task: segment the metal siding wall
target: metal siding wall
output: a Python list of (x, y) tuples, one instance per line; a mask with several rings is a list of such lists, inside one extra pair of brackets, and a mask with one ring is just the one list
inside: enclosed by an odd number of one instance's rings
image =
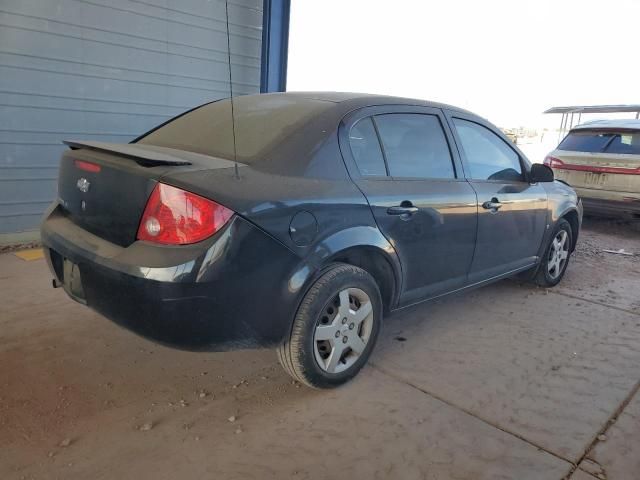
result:
[[(0, 5), (0, 234), (36, 229), (41, 215), (56, 194), (56, 179), (59, 157), (64, 148), (60, 143), (62, 139), (88, 139), (104, 141), (127, 142), (144, 131), (191, 107), (230, 95), (225, 8), (225, 1), (185, 0), (178, 2), (155, 0), (1, 0)], [(234, 95), (259, 92), (262, 18), (262, 0), (229, 0), (229, 22), (233, 87)]]

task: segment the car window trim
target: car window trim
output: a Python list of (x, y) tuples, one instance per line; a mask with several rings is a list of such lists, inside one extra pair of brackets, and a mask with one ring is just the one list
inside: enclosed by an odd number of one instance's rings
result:
[(385, 167), (387, 177), (391, 177), (390, 171), (388, 163), (386, 151), (380, 135), (379, 129), (375, 117), (377, 115), (371, 115), (365, 118), (369, 118), (373, 126), (378, 143), (383, 159)]

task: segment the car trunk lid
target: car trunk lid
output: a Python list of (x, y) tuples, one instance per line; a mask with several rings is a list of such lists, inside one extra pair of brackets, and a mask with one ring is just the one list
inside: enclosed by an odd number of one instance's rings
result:
[(548, 158), (547, 163), (551, 165), (555, 172), (557, 178), (565, 181), (574, 187), (636, 193), (640, 191), (640, 155), (583, 152), (556, 150)]
[(167, 174), (182, 171), (233, 167), (233, 163), (227, 160), (161, 147), (130, 144), (114, 144), (98, 142), (71, 142), (66, 142), (72, 149), (63, 154), (60, 167), (58, 187), (59, 202), (64, 213), (76, 224), (96, 235), (120, 246), (127, 246), (135, 241), (139, 222), (150, 194), (158, 181)]

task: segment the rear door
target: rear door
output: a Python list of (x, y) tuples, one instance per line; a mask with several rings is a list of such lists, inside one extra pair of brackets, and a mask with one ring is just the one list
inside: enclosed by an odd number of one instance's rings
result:
[(468, 180), (477, 194), (478, 202), (478, 233), (475, 253), (469, 274), (469, 283), (476, 283), (535, 264), (547, 221), (547, 193), (540, 184), (530, 184), (526, 178), (524, 161), (517, 152), (504, 137), (496, 133), (492, 127), (476, 117), (468, 116), (455, 112), (449, 116)]
[(451, 144), (451, 139), (442, 112), (438, 109), (402, 106), (367, 107), (347, 117), (341, 127), (341, 148), (352, 178), (368, 199), (378, 226), (396, 250), (402, 263), (403, 275), (401, 303), (408, 304), (465, 286), (475, 246), (477, 207), (475, 192), (463, 177), (458, 156)]

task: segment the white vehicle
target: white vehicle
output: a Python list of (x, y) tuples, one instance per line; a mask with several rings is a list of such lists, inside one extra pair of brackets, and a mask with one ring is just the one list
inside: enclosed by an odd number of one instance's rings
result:
[(544, 163), (553, 169), (556, 179), (564, 181), (574, 188), (583, 202), (585, 213), (607, 215), (640, 217), (640, 120), (602, 120), (589, 122), (573, 127), (555, 150), (545, 158)]

